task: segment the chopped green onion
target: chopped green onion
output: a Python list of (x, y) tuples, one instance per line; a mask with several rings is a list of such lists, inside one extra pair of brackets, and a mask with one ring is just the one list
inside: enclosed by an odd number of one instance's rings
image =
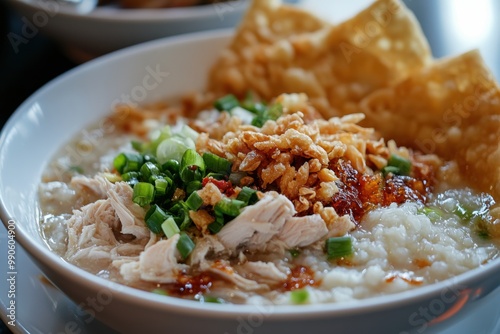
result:
[(276, 120), (283, 115), (283, 108), (281, 104), (280, 103), (276, 103), (267, 108), (267, 112), (266, 110), (265, 115), (268, 119), (272, 120)]
[(196, 180), (201, 181), (203, 174), (205, 170), (205, 163), (202, 157), (193, 149), (187, 149), (183, 155), (180, 166), (180, 175), (182, 182), (187, 183)]
[(214, 212), (217, 213), (230, 216), (235, 217), (239, 215), (241, 208), (245, 207), (245, 202), (235, 199), (230, 199), (226, 197), (224, 197), (219, 201), (218, 201), (214, 207)]
[(161, 129), (153, 134), (153, 137), (150, 143), (150, 148), (149, 146), (148, 150), (154, 153), (156, 153), (159, 145), (165, 140), (171, 138), (172, 136), (172, 132), (170, 126), (166, 125)]
[(185, 202), (187, 206), (190, 210), (196, 211), (200, 208), (203, 203), (203, 201), (202, 199), (196, 191), (195, 191), (191, 193), (191, 194)]
[(143, 163), (143, 159), (142, 155), (135, 153), (122, 153), (115, 157), (113, 164), (116, 170), (121, 174), (126, 173), (132, 171), (139, 171), (139, 170)]
[(132, 140), (131, 143), (132, 148), (137, 151), (141, 153), (145, 153), (148, 149), (149, 147), (149, 143), (142, 142), (140, 141)]
[(179, 225), (180, 230), (183, 231), (190, 227), (192, 222), (187, 208), (184, 208), (181, 212), (178, 217)]
[(290, 249), (289, 252), (293, 259), (294, 258), (295, 258), (299, 256), (300, 254), (300, 250), (298, 249)]
[(201, 170), (196, 166), (190, 166), (188, 167), (181, 169), (180, 178), (184, 183), (189, 183), (193, 181), (201, 181), (203, 177)]
[(253, 95), (252, 92), (247, 92), (246, 96), (241, 105), (242, 107), (243, 108), (253, 113), (254, 114), (260, 115), (261, 114), (267, 109), (266, 105), (256, 100)]
[(294, 290), (290, 292), (290, 298), (292, 303), (295, 304), (303, 304), (307, 302), (309, 298), (309, 292), (305, 289), (297, 289), (299, 290)]
[(246, 110), (247, 110), (256, 115), (260, 115), (264, 113), (267, 108), (266, 105), (263, 104), (259, 102), (256, 102), (252, 103), (245, 103), (241, 106)]
[(348, 235), (344, 237), (332, 237), (327, 239), (325, 243), (326, 252), (328, 256), (328, 259), (333, 259), (340, 258), (351, 255), (353, 251), (352, 246), (352, 239)]
[(165, 176), (165, 177), (155, 179), (154, 181), (156, 194), (162, 196), (166, 194), (168, 189), (172, 186), (173, 182), (171, 179)]
[(170, 159), (172, 160), (169, 160), (162, 165), (162, 170), (171, 172), (173, 174), (179, 173), (180, 167), (180, 162), (176, 160)]
[(138, 172), (129, 172), (122, 174), (122, 180), (125, 181), (130, 181), (134, 179), (138, 179), (140, 177), (140, 173)]
[(180, 165), (180, 170), (181, 170), (187, 167), (194, 166), (198, 167), (200, 170), (204, 172), (206, 168), (205, 163), (202, 157), (193, 149), (189, 149), (187, 150), (186, 150), (182, 157)]
[(231, 115), (234, 117), (238, 117), (242, 122), (242, 124), (251, 124), (252, 121), (255, 116), (255, 114), (248, 110), (244, 108), (240, 107), (234, 107), (231, 111)]
[(443, 217), (444, 217), (444, 212), (440, 209), (436, 207), (423, 207), (423, 208), (417, 210), (418, 213), (426, 215), (431, 221), (436, 221)]
[(216, 213), (216, 217), (215, 221), (208, 225), (208, 227), (209, 231), (213, 234), (217, 234), (224, 226), (224, 216), (220, 214), (218, 218)]
[(255, 204), (258, 200), (258, 198), (257, 191), (251, 188), (244, 186), (241, 190), (237, 197), (237, 200), (243, 201), (246, 205), (251, 205)]
[(171, 238), (174, 235), (180, 233), (180, 230), (176, 223), (172, 217), (168, 217), (162, 224), (161, 227), (164, 233), (167, 238)]
[(191, 225), (191, 221), (188, 210), (189, 210), (185, 202), (181, 201), (177, 201), (168, 211), (172, 214), (175, 221), (181, 230), (185, 230), (186, 229)]
[(220, 98), (214, 102), (214, 106), (217, 110), (222, 111), (229, 111), (234, 108), (234, 107), (239, 106), (239, 101), (234, 95), (230, 94)]
[(140, 169), (140, 172), (144, 180), (148, 180), (154, 175), (158, 175), (160, 172), (159, 168), (153, 163), (151, 162), (147, 162), (143, 164)]
[(146, 224), (151, 231), (159, 235), (162, 231), (161, 225), (162, 225), (164, 221), (168, 219), (170, 217), (156, 204), (155, 204), (151, 206), (151, 207), (147, 212), (145, 218), (145, 220)]
[(272, 105), (265, 109), (261, 112), (257, 114), (257, 116), (253, 119), (251, 124), (258, 127), (262, 127), (268, 120), (276, 120), (281, 116), (283, 112), (283, 108), (281, 104), (277, 103), (273, 105)]
[(453, 212), (456, 215), (460, 218), (466, 220), (471, 220), (475, 215), (473, 210), (469, 208), (466, 207), (460, 203), (457, 203)]
[(156, 152), (157, 159), (160, 164), (163, 164), (170, 160), (176, 160), (180, 162), (184, 153), (187, 149), (192, 148), (189, 142), (179, 137), (171, 137), (161, 142), (158, 146)]
[(186, 185), (186, 193), (189, 194), (193, 193), (193, 192), (202, 188), (202, 182), (198, 181), (199, 180), (195, 180), (190, 182)]
[(406, 176), (410, 174), (411, 168), (411, 160), (407, 159), (395, 154), (391, 154), (391, 155), (388, 161), (388, 166), (390, 166), (395, 167), (399, 169), (399, 174), (397, 175), (404, 175)]
[(477, 230), (477, 234), (481, 239), (488, 240), (490, 237), (490, 235), (488, 231), (486, 230), (479, 230), (478, 232)]
[(229, 175), (231, 171), (232, 163), (228, 160), (224, 158), (218, 156), (214, 154), (209, 152), (205, 152), (203, 155), (203, 159), (205, 163), (207, 169), (216, 173), (220, 173), (222, 174)]
[(152, 290), (151, 291), (151, 292), (156, 294), (161, 295), (168, 296), (168, 292), (165, 290), (160, 288), (156, 288)]
[(78, 166), (70, 166), (69, 169), (69, 171), (79, 174), (84, 174), (84, 171), (82, 167)]
[(189, 138), (195, 142), (196, 142), (197, 139), (199, 135), (199, 133), (187, 125), (185, 123), (182, 127), (180, 132), (178, 134), (186, 138)]
[(181, 231), (180, 236), (180, 237), (177, 244), (177, 248), (179, 251), (183, 259), (186, 259), (193, 250), (195, 248), (195, 244), (187, 234)]
[(210, 296), (202, 296), (199, 298), (199, 302), (204, 303), (212, 303), (221, 304), (225, 304), (226, 302), (224, 299), (216, 297)]
[(382, 168), (382, 173), (385, 178), (388, 174), (401, 175), (400, 169), (398, 167), (390, 166), (386, 166)]
[(155, 192), (155, 189), (153, 185), (149, 183), (143, 182), (138, 182), (138, 183), (134, 185), (133, 192), (133, 199), (132, 197), (133, 202), (143, 207), (144, 206), (149, 204), (153, 201)]
[(138, 182), (139, 184), (139, 180), (134, 178), (135, 179), (132, 179), (128, 181), (125, 182), (128, 184), (133, 188)]
[(143, 157), (145, 163), (148, 162), (150, 162), (156, 165), (157, 163), (157, 161), (156, 157), (150, 154), (144, 154)]

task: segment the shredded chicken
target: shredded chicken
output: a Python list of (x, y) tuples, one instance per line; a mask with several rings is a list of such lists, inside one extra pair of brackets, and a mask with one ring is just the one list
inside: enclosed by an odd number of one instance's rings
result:
[(287, 219), (291, 218), (295, 213), (292, 203), (286, 197), (275, 192), (268, 192), (265, 196), (254, 205), (250, 206), (244, 208), (238, 217), (231, 221), (221, 229), (217, 236), (221, 243), (230, 251), (235, 252), (239, 246), (243, 246), (249, 249), (257, 250), (279, 233)]

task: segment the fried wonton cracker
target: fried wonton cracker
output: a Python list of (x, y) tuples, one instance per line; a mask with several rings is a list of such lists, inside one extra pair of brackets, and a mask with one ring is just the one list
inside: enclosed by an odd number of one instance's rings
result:
[[(326, 116), (345, 114), (355, 109), (355, 105), (364, 97), (375, 90), (392, 85), (405, 78), (412, 72), (430, 63), (432, 59), (428, 45), (414, 17), (399, 0), (379, 0), (356, 16), (337, 26), (321, 24), (313, 19), (310, 13), (297, 9), (293, 10), (277, 1), (268, 1), (261, 0), (253, 3), (228, 50), (223, 53), (212, 69), (207, 86), (215, 96), (230, 93), (240, 96), (251, 90), (264, 100), (268, 100), (283, 93), (303, 92), (307, 94), (316, 108)], [(280, 20), (272, 15), (281, 12), (294, 12)], [(307, 22), (315, 22), (305, 25), (297, 25), (301, 17)]]
[(282, 5), (281, 0), (253, 0), (248, 10), (239, 27), (238, 33), (234, 37), (231, 43), (231, 49), (236, 50), (251, 46), (260, 45), (268, 45), (276, 42), (291, 35), (317, 31), (329, 25), (329, 24), (312, 14), (292, 6)]
[(500, 89), (477, 51), (472, 51), (456, 57), (437, 61), (431, 66), (390, 88), (380, 90), (365, 98), (361, 103), (361, 110), (367, 117), (364, 124), (380, 130), (385, 138), (395, 139), (399, 144), (413, 147), (427, 153), (435, 153), (444, 158), (456, 161), (467, 180), (480, 190), (492, 193), (498, 200), (500, 196)]

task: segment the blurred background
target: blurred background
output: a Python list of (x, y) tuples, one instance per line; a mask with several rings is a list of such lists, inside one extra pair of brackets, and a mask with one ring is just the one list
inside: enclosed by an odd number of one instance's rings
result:
[[(404, 0), (408, 7), (413, 10), (422, 27), (436, 58), (459, 54), (470, 49), (479, 48), (496, 78), (500, 80), (500, 37), (500, 1), (494, 0)], [(16, 52), (9, 36), (22, 36), (26, 25), (25, 17), (17, 12), (4, 0), (0, 0), (0, 36), (2, 37), (0, 47), (0, 128), (23, 101), (39, 88), (52, 79), (78, 65), (81, 60), (75, 61), (74, 54), (71, 58), (60, 45), (40, 32), (36, 34), (26, 43), (22, 42)], [(342, 19), (353, 13), (359, 8), (371, 2), (371, 0), (353, 0), (349, 1), (351, 7), (345, 12), (329, 11), (329, 7), (347, 6), (345, 0), (301, 0), (301, 5), (319, 13), (323, 17), (334, 21)], [(10, 333), (0, 321), (0, 334)], [(47, 27), (52, 23), (48, 20)]]

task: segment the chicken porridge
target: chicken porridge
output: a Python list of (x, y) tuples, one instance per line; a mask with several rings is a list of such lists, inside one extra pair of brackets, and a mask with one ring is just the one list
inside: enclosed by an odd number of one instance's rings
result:
[[(475, 51), (450, 59), (435, 61), (413, 17), (398, 0), (380, 0), (350, 20), (335, 26), (275, 1), (254, 0), (228, 48), (222, 51), (209, 76), (206, 91), (185, 98), (177, 104), (135, 107), (122, 105), (94, 127), (87, 128), (62, 148), (47, 167), (39, 188), (42, 233), (50, 249), (67, 261), (101, 277), (143, 290), (203, 302), (246, 304), (298, 304), (344, 302), (408, 290), (454, 277), (498, 258), (500, 242), (500, 207), (496, 202), (500, 195), (500, 90)], [(382, 26), (373, 43), (361, 46), (351, 27), (373, 22), (374, 12), (394, 19)], [(476, 98), (473, 112), (452, 109), (471, 96)], [(467, 121), (457, 121), (458, 115), (467, 115)]]
[[(370, 129), (356, 125), (363, 118), (360, 113), (326, 120), (318, 117), (304, 95), (281, 95), (271, 105), (253, 104), (275, 114), (263, 124), (259, 118), (234, 103), (240, 103), (229, 95), (219, 100), (219, 110), (202, 111), (196, 119), (179, 119), (177, 126), (159, 125), (159, 121), (143, 120), (152, 130), (152, 140), (140, 140), (142, 131), (131, 132), (117, 125), (115, 131), (100, 137), (98, 146), (84, 148), (90, 142), (83, 137), (77, 138), (50, 165), (40, 189), (41, 203), (44, 214), (42, 228), (50, 247), (68, 261), (100, 276), (146, 290), (192, 299), (238, 303), (270, 303), (338, 302), (405, 290), (442, 280), (479, 266), (498, 256), (492, 197), (466, 188), (455, 189), (444, 181), (449, 173), (456, 173), (456, 166), (431, 155), (424, 155), (382, 140)], [(74, 166), (68, 152), (85, 152), (78, 166)], [(366, 160), (360, 156), (356, 147), (365, 147)], [(85, 131), (86, 135), (102, 131), (98, 128)]]

